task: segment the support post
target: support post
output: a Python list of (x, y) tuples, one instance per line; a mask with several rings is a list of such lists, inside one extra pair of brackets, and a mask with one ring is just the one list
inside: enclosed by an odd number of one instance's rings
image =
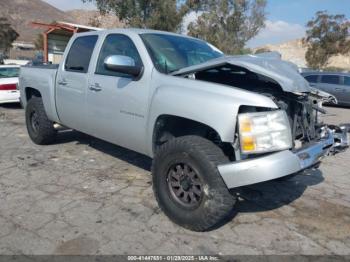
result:
[(46, 32), (44, 32), (43, 35), (43, 43), (44, 51), (43, 49), (44, 55), (44, 62), (47, 63), (48, 63), (48, 36)]

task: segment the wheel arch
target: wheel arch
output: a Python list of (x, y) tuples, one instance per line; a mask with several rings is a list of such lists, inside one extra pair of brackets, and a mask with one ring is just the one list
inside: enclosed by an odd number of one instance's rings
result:
[(157, 148), (172, 138), (191, 135), (194, 135), (202, 137), (212, 141), (217, 144), (223, 143), (221, 137), (218, 131), (214, 128), (206, 124), (189, 118), (174, 115), (166, 114), (162, 114), (164, 115), (159, 115), (155, 121), (153, 128), (152, 141), (152, 145), (153, 153), (157, 151)]
[(41, 92), (37, 89), (30, 87), (25, 87), (25, 96), (26, 102), (30, 100), (33, 96), (38, 97), (42, 97), (42, 96)]
[(21, 99), (24, 107), (25, 107), (29, 100), (33, 97), (38, 97), (42, 98), (44, 106), (45, 111), (50, 120), (51, 120), (58, 123), (60, 122), (57, 114), (56, 113), (55, 101), (55, 97), (51, 95), (51, 92), (48, 93), (48, 91), (43, 89), (30, 86), (26, 86), (23, 90), (23, 94), (21, 94)]

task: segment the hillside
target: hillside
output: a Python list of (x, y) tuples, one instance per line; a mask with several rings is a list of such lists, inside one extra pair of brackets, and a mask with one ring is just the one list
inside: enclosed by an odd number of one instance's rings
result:
[(38, 33), (42, 32), (42, 30), (35, 29), (30, 26), (30, 22), (35, 21), (44, 22), (49, 23), (53, 21), (62, 21), (75, 22), (75, 20), (68, 14), (42, 1), (38, 0), (0, 0), (0, 16), (8, 18), (10, 22), (16, 30), (20, 35), (18, 41), (33, 42), (36, 38)]
[(35, 29), (29, 24), (33, 21), (49, 23), (56, 21), (65, 21), (84, 25), (88, 25), (105, 28), (112, 28), (123, 27), (123, 25), (114, 15), (110, 14), (102, 16), (98, 11), (78, 10), (74, 10), (65, 12), (60, 10), (41, 0), (0, 0), (0, 16), (7, 17), (20, 36), (17, 41), (31, 42), (35, 41), (37, 34), (41, 33), (43, 29)]
[(124, 27), (124, 24), (118, 20), (118, 18), (114, 15), (110, 14), (102, 15), (97, 11), (89, 10), (70, 10), (72, 11), (67, 11), (66, 14), (70, 17), (74, 17), (74, 18), (78, 24), (87, 25), (104, 28), (110, 29), (111, 28), (117, 28)]
[[(277, 51), (282, 55), (282, 59), (292, 62), (296, 64), (300, 67), (306, 67), (306, 62), (305, 58), (306, 48), (302, 43), (302, 39), (298, 39), (290, 41), (280, 44), (272, 45), (268, 45), (261, 47), (257, 48), (256, 50), (260, 48), (265, 48), (271, 51)], [(342, 68), (346, 70), (350, 70), (350, 54), (348, 55), (341, 55), (335, 56), (330, 59), (328, 67), (333, 67)]]

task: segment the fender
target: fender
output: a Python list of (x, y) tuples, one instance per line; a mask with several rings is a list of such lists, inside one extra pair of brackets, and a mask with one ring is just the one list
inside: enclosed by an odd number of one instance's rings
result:
[(154, 86), (156, 86), (151, 100), (148, 127), (149, 154), (151, 155), (154, 126), (159, 116), (164, 115), (172, 115), (181, 117), (196, 121), (206, 125), (214, 129), (220, 136), (223, 142), (233, 142), (234, 139), (237, 117), (240, 105), (271, 108), (277, 108), (277, 105), (268, 97), (251, 92), (228, 86), (185, 78), (154, 73), (157, 75), (153, 80)]

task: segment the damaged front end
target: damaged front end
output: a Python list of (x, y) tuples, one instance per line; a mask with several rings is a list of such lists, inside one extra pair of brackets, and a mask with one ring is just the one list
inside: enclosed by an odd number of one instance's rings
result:
[(322, 114), (326, 114), (326, 110), (322, 107), (322, 103), (333, 98), (325, 97), (319, 97), (319, 94), (315, 94), (313, 91), (309, 93), (296, 94), (292, 93), (285, 93), (279, 96), (277, 95), (273, 97), (274, 100), (280, 109), (285, 110), (289, 118), (290, 124), (292, 130), (293, 150), (300, 150), (305, 147), (329, 137), (332, 135), (334, 141), (329, 145), (327, 146), (328, 150), (327, 154), (330, 153), (334, 154), (342, 151), (349, 146), (348, 129), (346, 126), (342, 126), (328, 125), (322, 121)]
[[(257, 93), (268, 97), (273, 100), (280, 110), (284, 110), (287, 114), (291, 130), (292, 138), (292, 148), (288, 151), (296, 157), (294, 160), (295, 164), (289, 171), (298, 171), (313, 166), (319, 162), (319, 159), (326, 155), (336, 153), (342, 151), (349, 146), (348, 127), (344, 126), (336, 126), (323, 123), (321, 115), (327, 113), (322, 107), (322, 103), (326, 102), (337, 103), (336, 99), (331, 95), (325, 92), (310, 87), (307, 81), (302, 77), (293, 64), (281, 60), (275, 57), (263, 56), (250, 56), (237, 56), (223, 57), (209, 61), (205, 63), (185, 68), (171, 74), (173, 75), (203, 81), (216, 83)], [(263, 112), (269, 110), (268, 108), (249, 108), (240, 108), (240, 113)], [(284, 154), (285, 157), (292, 157), (283, 151), (265, 157), (273, 158), (277, 154)], [(237, 165), (231, 171), (239, 172), (239, 165)], [(235, 159), (247, 161), (252, 158), (244, 158)], [(227, 171), (227, 167), (220, 169), (223, 172)], [(266, 162), (260, 164), (264, 166)], [(234, 182), (232, 185), (237, 186)]]

